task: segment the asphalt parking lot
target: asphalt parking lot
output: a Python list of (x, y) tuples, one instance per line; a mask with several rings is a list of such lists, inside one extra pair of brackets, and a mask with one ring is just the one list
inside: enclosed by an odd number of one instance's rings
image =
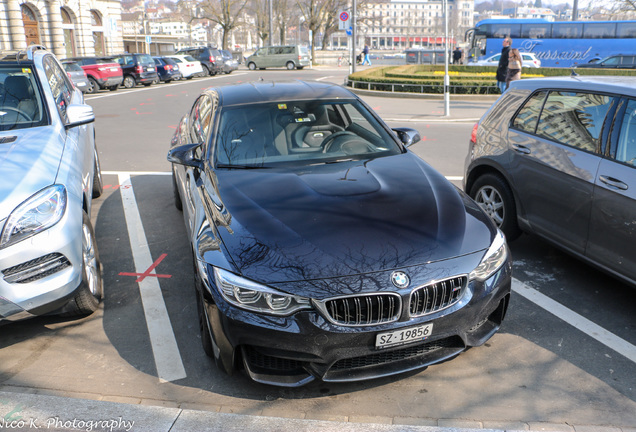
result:
[[(636, 316), (633, 312), (636, 291), (529, 235), (510, 244), (514, 259), (513, 295), (509, 312), (499, 333), (484, 346), (469, 350), (454, 359), (419, 372), (362, 383), (346, 384), (313, 383), (300, 389), (281, 389), (255, 384), (242, 375), (226, 376), (203, 353), (199, 336), (192, 277), (192, 264), (181, 215), (173, 205), (170, 167), (165, 159), (168, 143), (181, 115), (188, 110), (200, 90), (214, 83), (286, 77), (291, 73), (267, 70), (129, 90), (101, 93), (87, 98), (98, 116), (96, 126), (105, 186), (104, 195), (94, 203), (93, 219), (104, 268), (105, 299), (98, 313), (78, 321), (45, 317), (4, 326), (0, 335), (0, 414), (6, 418), (77, 418), (94, 421), (101, 406), (111, 418), (139, 415), (133, 430), (228, 430), (240, 424), (246, 430), (324, 430), (335, 421), (339, 430), (429, 430), (433, 427), (503, 430), (636, 431)], [(410, 126), (419, 130), (424, 139), (411, 149), (460, 186), (467, 141), (474, 122), (492, 102), (480, 100), (452, 102), (450, 119), (443, 117), (443, 102), (364, 96), (365, 101), (393, 126)], [(292, 76), (341, 82), (345, 72), (336, 68), (295, 71)], [(227, 414), (242, 414), (253, 423), (220, 417)], [(205, 419), (228, 422), (223, 429), (205, 423)], [(266, 423), (272, 418), (286, 418), (288, 422)]]

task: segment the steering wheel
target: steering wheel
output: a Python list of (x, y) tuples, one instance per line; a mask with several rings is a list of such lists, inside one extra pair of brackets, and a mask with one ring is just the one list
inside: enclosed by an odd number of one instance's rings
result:
[(0, 111), (12, 111), (23, 117), (27, 121), (33, 121), (33, 120), (28, 114), (21, 110), (17, 108), (8, 106), (3, 106), (5, 107), (0, 107)]
[(332, 151), (331, 147), (332, 147), (336, 138), (341, 137), (349, 137), (349, 139), (357, 138), (359, 136), (349, 131), (339, 131), (328, 136), (321, 144), (322, 148), (323, 148), (322, 152), (325, 153)]

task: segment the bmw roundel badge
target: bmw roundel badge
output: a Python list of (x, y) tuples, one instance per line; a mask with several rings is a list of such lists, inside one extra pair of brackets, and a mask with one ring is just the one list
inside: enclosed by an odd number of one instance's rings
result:
[(410, 281), (408, 277), (404, 272), (400, 271), (396, 271), (392, 273), (391, 278), (392, 283), (398, 288), (401, 289), (405, 288), (409, 286)]

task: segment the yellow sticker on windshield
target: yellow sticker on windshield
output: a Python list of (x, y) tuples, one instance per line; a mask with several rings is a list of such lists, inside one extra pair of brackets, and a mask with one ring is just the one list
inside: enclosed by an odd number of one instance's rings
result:
[(278, 104), (278, 109), (282, 110), (287, 109), (287, 105), (285, 104)]
[(22, 73), (26, 73), (28, 74), (32, 73), (31, 69), (29, 68), (22, 68)]

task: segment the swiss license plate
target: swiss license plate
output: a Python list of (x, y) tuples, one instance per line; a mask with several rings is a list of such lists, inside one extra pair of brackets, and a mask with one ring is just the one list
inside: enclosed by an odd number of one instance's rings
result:
[(153, 67), (148, 67), (147, 70), (148, 71), (152, 72), (153, 71), (156, 69)]
[(380, 333), (376, 335), (376, 348), (379, 349), (395, 346), (406, 344), (411, 342), (424, 340), (432, 334), (433, 324), (429, 323), (415, 327), (406, 328), (389, 332)]

